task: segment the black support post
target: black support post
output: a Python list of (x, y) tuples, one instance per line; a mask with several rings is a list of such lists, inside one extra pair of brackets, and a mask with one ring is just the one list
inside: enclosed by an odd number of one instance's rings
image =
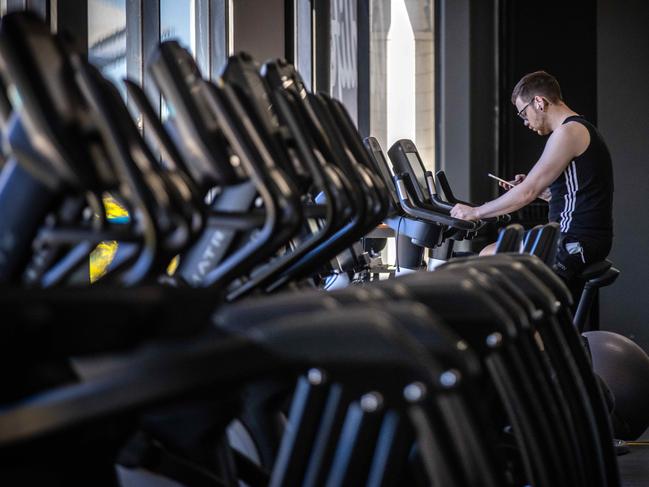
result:
[(49, 0), (26, 0), (26, 8), (31, 11), (36, 13), (40, 16), (49, 24), (50, 20), (50, 15)]
[(357, 5), (357, 24), (358, 28), (357, 39), (358, 100), (358, 130), (363, 137), (370, 136), (370, 0), (358, 0)]
[(88, 49), (88, 15), (87, 0), (53, 0), (51, 3), (51, 12), (53, 19), (53, 29), (60, 33), (70, 36), (81, 51), (87, 53)]
[(295, 63), (295, 50), (296, 28), (296, 16), (295, 0), (285, 0), (284, 4), (285, 12), (284, 26), (285, 28), (285, 51), (284, 56), (287, 61), (293, 64)]
[(331, 6), (329, 0), (313, 0), (314, 4), (314, 26), (315, 34), (314, 38), (315, 46), (315, 76), (314, 91), (323, 91), (328, 93), (330, 89), (331, 51)]

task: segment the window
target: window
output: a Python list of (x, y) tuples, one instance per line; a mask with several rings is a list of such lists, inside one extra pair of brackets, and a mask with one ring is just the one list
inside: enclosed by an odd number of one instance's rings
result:
[(184, 47), (190, 50), (194, 56), (196, 52), (196, 45), (195, 24), (193, 20), (195, 17), (195, 0), (160, 0), (160, 37), (161, 41), (172, 39), (176, 40)]
[(343, 103), (356, 123), (358, 122), (358, 88), (357, 37), (358, 33), (357, 18), (357, 0), (333, 0), (331, 4), (331, 54), (330, 73), (331, 95)]
[(379, 140), (386, 152), (396, 140), (406, 138), (414, 141), (427, 169), (435, 170), (435, 143), (434, 96), (435, 88), (434, 67), (435, 63), (434, 48), (433, 0), (372, 0), (370, 14), (370, 133)]
[[(195, 17), (195, 0), (160, 0), (160, 40), (162, 41), (174, 39), (182, 46), (187, 49), (195, 56), (196, 50), (196, 45), (195, 24), (193, 20)], [(161, 106), (161, 118), (164, 122), (169, 116), (169, 110), (166, 102), (163, 98)], [(210, 74), (208, 73), (203, 73), (204, 76)]]
[(88, 54), (90, 62), (99, 68), (103, 75), (115, 83), (123, 97), (127, 95), (122, 80), (127, 74), (126, 45), (126, 11), (125, 0), (88, 0)]

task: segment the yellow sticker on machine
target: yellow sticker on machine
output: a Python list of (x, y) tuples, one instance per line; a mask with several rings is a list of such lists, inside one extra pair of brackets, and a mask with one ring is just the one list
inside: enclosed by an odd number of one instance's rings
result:
[(101, 242), (91, 253), (89, 259), (89, 264), (90, 282), (93, 283), (105, 275), (109, 266), (113, 261), (119, 245), (117, 241), (110, 241), (106, 242)]
[(128, 211), (118, 203), (114, 198), (109, 195), (103, 197), (103, 202), (106, 213), (106, 215), (109, 220), (114, 219), (128, 218), (129, 216)]
[[(117, 252), (119, 245), (117, 241), (106, 241), (99, 244), (91, 253), (89, 259), (89, 266), (90, 282), (93, 283), (105, 275)], [(106, 195), (103, 199), (107, 219), (119, 222), (127, 221), (129, 217), (128, 211), (118, 203), (111, 195)]]

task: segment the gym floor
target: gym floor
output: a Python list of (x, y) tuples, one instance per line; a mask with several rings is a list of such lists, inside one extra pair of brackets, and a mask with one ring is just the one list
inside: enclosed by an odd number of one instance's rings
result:
[(649, 430), (647, 430), (640, 438), (637, 442), (630, 443), (630, 453), (622, 456), (618, 457), (623, 487), (646, 487), (649, 476)]

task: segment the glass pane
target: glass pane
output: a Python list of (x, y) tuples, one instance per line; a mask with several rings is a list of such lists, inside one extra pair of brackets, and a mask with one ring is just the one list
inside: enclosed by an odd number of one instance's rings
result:
[(343, 103), (356, 123), (357, 122), (358, 112), (358, 80), (357, 57), (357, 0), (334, 0), (331, 4), (331, 66), (330, 73), (331, 95)]
[(372, 0), (371, 14), (370, 65), (370, 133), (379, 140), (385, 151), (398, 139), (406, 138), (414, 141), (427, 168), (431, 170), (435, 169), (434, 72), (433, 0)]
[[(195, 56), (196, 50), (195, 22), (192, 21), (195, 19), (195, 0), (160, 0), (160, 35), (161, 41), (173, 39), (178, 41), (182, 46), (186, 48)], [(163, 121), (167, 119), (169, 114), (167, 105), (163, 98), (162, 105), (161, 117)]]
[(193, 20), (195, 16), (194, 9), (195, 0), (160, 0), (160, 30), (161, 40), (175, 39), (184, 47), (190, 50), (193, 55), (195, 55), (196, 49), (194, 26)]
[(88, 35), (89, 57), (90, 62), (97, 66), (105, 76), (117, 85), (123, 97), (126, 97), (125, 87), (121, 80), (127, 76), (126, 49), (126, 13), (125, 0), (88, 0)]

